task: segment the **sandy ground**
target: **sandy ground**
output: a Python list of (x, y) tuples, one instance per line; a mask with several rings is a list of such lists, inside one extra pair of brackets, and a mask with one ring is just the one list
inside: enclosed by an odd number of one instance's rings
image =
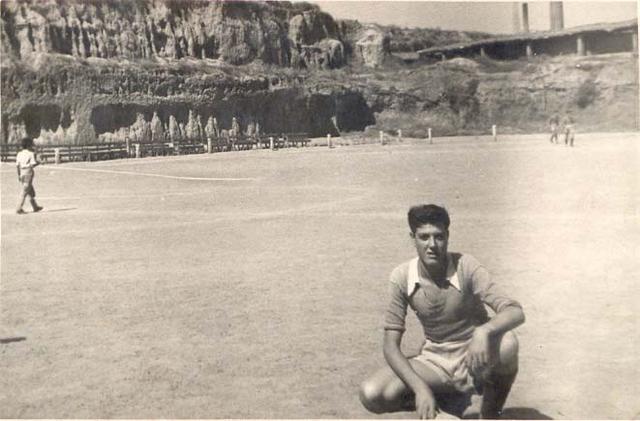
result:
[[(528, 322), (517, 330), (521, 345), (521, 372), (506, 406), (508, 418), (613, 419), (640, 417), (640, 321), (637, 303), (640, 299), (639, 135), (579, 134), (575, 149), (549, 144), (543, 135), (503, 138), (495, 144), (488, 138), (437, 139), (433, 146), (417, 140), (401, 144), (260, 151), (44, 166), (37, 169), (36, 188), (45, 212), (20, 216), (13, 214), (18, 187), (13, 166), (1, 165), (1, 204), (0, 417), (8, 418), (375, 418), (357, 402), (358, 383), (382, 365), (381, 326), (388, 275), (395, 265), (414, 255), (404, 217), (409, 206), (421, 202), (445, 203), (453, 218), (450, 249), (470, 253), (486, 264), (499, 282), (523, 303)], [(413, 316), (404, 342), (407, 353), (418, 349), (421, 335)], [(411, 412), (388, 416), (410, 418)]]

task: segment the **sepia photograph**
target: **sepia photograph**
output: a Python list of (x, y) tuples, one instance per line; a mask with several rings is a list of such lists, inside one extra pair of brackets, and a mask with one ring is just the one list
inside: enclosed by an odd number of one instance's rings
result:
[(0, 0), (0, 419), (496, 419), (563, 420), (640, 419), (640, 114), (638, 1), (465, 1), (333, 0), (311, 1), (219, 0)]

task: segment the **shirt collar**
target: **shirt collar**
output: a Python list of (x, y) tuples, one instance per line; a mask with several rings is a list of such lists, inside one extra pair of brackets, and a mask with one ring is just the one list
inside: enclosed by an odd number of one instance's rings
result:
[[(408, 296), (411, 296), (415, 291), (420, 282), (419, 269), (419, 258), (417, 257), (410, 262), (407, 280), (407, 290)], [(446, 278), (450, 285), (451, 285), (459, 291), (461, 291), (459, 280), (456, 267), (454, 266), (453, 259), (449, 252), (447, 255), (447, 265)]]

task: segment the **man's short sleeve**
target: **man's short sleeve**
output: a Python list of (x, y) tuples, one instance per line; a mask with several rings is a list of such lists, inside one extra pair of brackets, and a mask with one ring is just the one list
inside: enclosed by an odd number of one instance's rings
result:
[(513, 306), (515, 307), (522, 308), (519, 302), (507, 296), (502, 290), (491, 278), (489, 271), (483, 266), (473, 259), (474, 267), (471, 273), (471, 286), (473, 294), (477, 296), (495, 312), (498, 313), (507, 307)]
[(408, 300), (406, 294), (406, 284), (407, 272), (402, 266), (398, 266), (391, 274), (388, 286), (389, 296), (389, 303), (385, 314), (384, 325), (384, 330), (394, 330), (404, 332), (405, 330), (405, 320), (407, 312)]

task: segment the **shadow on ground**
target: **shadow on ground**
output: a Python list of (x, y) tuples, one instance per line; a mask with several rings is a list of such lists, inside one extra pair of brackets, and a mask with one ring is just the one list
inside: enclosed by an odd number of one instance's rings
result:
[[(469, 396), (461, 394), (449, 394), (447, 395), (440, 395), (438, 401), (441, 409), (451, 415), (464, 419), (477, 419), (479, 416), (479, 411), (480, 397), (476, 395), (476, 401)], [(549, 416), (533, 408), (525, 407), (508, 407), (503, 410), (501, 417), (502, 419), (527, 420), (549, 420), (554, 419)]]
[(55, 212), (61, 212), (75, 210), (78, 208), (73, 207), (75, 208), (68, 208), (50, 209), (46, 209), (42, 212), (50, 213)]
[[(502, 413), (501, 419), (522, 420), (552, 420), (553, 418), (533, 408), (523, 407), (512, 407), (510, 408), (505, 408)], [(480, 415), (476, 412), (469, 412), (464, 414), (463, 419), (478, 419)]]
[(502, 414), (502, 419), (519, 419), (542, 420), (549, 420), (553, 419), (553, 418), (533, 408), (523, 407), (512, 407), (510, 408), (505, 408)]
[(26, 340), (26, 337), (9, 337), (5, 338), (0, 338), (0, 344), (6, 344), (14, 342), (20, 342)]

